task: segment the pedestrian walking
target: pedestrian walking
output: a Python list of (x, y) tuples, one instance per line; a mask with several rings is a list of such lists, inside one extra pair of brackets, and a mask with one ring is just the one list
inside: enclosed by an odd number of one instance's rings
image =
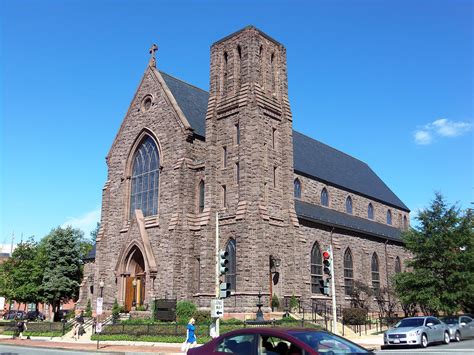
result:
[(92, 334), (95, 334), (96, 332), (96, 327), (97, 321), (96, 317), (93, 317), (92, 328)]
[(23, 333), (23, 332), (27, 330), (27, 327), (24, 321), (23, 320), (19, 320), (17, 324), (17, 330), (19, 338), (20, 339), (22, 339)]
[(186, 339), (182, 346), (182, 351), (187, 352), (189, 348), (193, 348), (197, 343), (197, 339), (195, 333), (195, 319), (191, 318), (188, 323), (186, 329), (187, 327), (186, 335)]
[(73, 327), (72, 334), (72, 336), (74, 340), (78, 340), (79, 336), (79, 327), (80, 327), (79, 323), (75, 323)]

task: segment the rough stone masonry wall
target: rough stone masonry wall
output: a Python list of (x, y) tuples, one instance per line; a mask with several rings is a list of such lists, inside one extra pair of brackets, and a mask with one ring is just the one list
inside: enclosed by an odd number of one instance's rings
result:
[(403, 218), (406, 217), (407, 221), (407, 228), (409, 225), (409, 213), (405, 211), (351, 192), (345, 191), (341, 189), (298, 174), (294, 174), (294, 179), (298, 178), (301, 183), (301, 200), (313, 204), (321, 206), (321, 193), (324, 187), (328, 190), (329, 204), (328, 208), (341, 212), (346, 212), (346, 197), (351, 196), (353, 208), (353, 215), (362, 218), (368, 219), (368, 205), (372, 202), (374, 214), (374, 222), (387, 224), (387, 210), (390, 210), (392, 215), (392, 226), (398, 228), (403, 229)]

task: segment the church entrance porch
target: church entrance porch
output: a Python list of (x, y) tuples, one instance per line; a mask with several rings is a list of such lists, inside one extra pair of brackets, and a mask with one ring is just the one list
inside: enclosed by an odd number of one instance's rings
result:
[(146, 276), (145, 269), (145, 261), (142, 253), (138, 247), (134, 246), (130, 251), (125, 259), (125, 264), (122, 283), (123, 287), (124, 303), (125, 311), (128, 312), (137, 307), (143, 304), (145, 293)]

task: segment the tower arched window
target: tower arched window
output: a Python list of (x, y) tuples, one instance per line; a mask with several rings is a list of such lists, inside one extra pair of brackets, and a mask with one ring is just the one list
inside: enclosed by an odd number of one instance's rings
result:
[(237, 53), (239, 62), (237, 66), (236, 64), (236, 70), (238, 70), (237, 75), (236, 73), (237, 85), (236, 83), (237, 89), (240, 89), (242, 81), (242, 49), (240, 45), (237, 45)]
[(353, 289), (354, 278), (353, 275), (353, 261), (352, 254), (350, 248), (347, 248), (344, 254), (344, 277), (345, 295), (349, 295), (348, 296), (352, 295)]
[(157, 147), (155, 143), (151, 137), (147, 135), (140, 144), (134, 154), (133, 159), (131, 182), (130, 211), (130, 216), (134, 216), (135, 210), (140, 209), (145, 217), (158, 214), (158, 199), (159, 177), (159, 155)]
[(346, 213), (352, 214), (353, 212), (352, 200), (351, 196), (348, 196), (346, 199)]
[(235, 291), (236, 289), (236, 240), (234, 239), (230, 239), (226, 247), (226, 251), (228, 254), (227, 260), (229, 261), (227, 265), (228, 269), (227, 273), (225, 275), (225, 282), (230, 284), (230, 288), (228, 289)]
[(402, 271), (401, 268), (401, 262), (399, 257), (397, 255), (395, 262), (395, 273), (400, 273)]
[(227, 93), (228, 89), (228, 79), (229, 75), (228, 70), (228, 60), (229, 60), (227, 52), (224, 52), (223, 57), (223, 62), (224, 60), (223, 67), (223, 92), (224, 94)]
[(378, 291), (380, 288), (380, 281), (379, 264), (378, 257), (376, 253), (374, 252), (372, 256), (371, 263), (371, 264), (372, 286), (374, 290), (374, 291)]
[(392, 223), (392, 215), (391, 210), (387, 210), (386, 221), (388, 225), (391, 225)]
[(202, 213), (204, 209), (205, 203), (205, 185), (204, 180), (201, 180), (199, 184), (199, 213)]
[(320, 201), (321, 199), (321, 205), (328, 207), (329, 205), (329, 199), (328, 192), (326, 188), (323, 188), (321, 192), (321, 196)]
[(408, 229), (408, 221), (406, 216), (404, 216), (403, 219), (403, 229), (406, 230)]
[(321, 282), (323, 278), (322, 257), (321, 250), (318, 243), (315, 242), (312, 249), (311, 254), (311, 292), (314, 294), (323, 294), (321, 287)]
[(276, 79), (275, 60), (275, 55), (273, 52), (271, 55), (271, 90), (273, 94), (275, 92), (276, 84)]
[(372, 203), (369, 203), (368, 208), (368, 218), (370, 219), (374, 219), (374, 211)]
[(299, 179), (297, 177), (294, 181), (294, 197), (297, 198), (301, 198), (301, 183)]

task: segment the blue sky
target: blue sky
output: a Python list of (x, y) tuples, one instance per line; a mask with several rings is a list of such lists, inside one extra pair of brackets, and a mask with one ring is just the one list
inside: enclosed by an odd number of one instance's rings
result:
[(1, 0), (0, 5), (1, 36), (0, 47), (1, 80), (0, 177), (0, 243), (10, 243), (10, 235), (41, 238), (58, 225), (72, 224), (88, 234), (100, 217), (101, 191), (107, 177), (105, 158), (148, 62), (148, 49), (152, 43), (158, 43), (157, 62), (161, 70), (207, 90), (209, 81), (209, 48), (213, 42), (252, 23), (287, 47), (290, 98), (295, 129), (368, 163), (372, 168), (415, 214), (418, 209), (427, 206), (436, 191), (441, 191), (450, 203), (458, 202), (462, 208), (472, 207), (473, 195), (473, 1), (464, 0), (420, 0), (234, 1), (127, 1)]

